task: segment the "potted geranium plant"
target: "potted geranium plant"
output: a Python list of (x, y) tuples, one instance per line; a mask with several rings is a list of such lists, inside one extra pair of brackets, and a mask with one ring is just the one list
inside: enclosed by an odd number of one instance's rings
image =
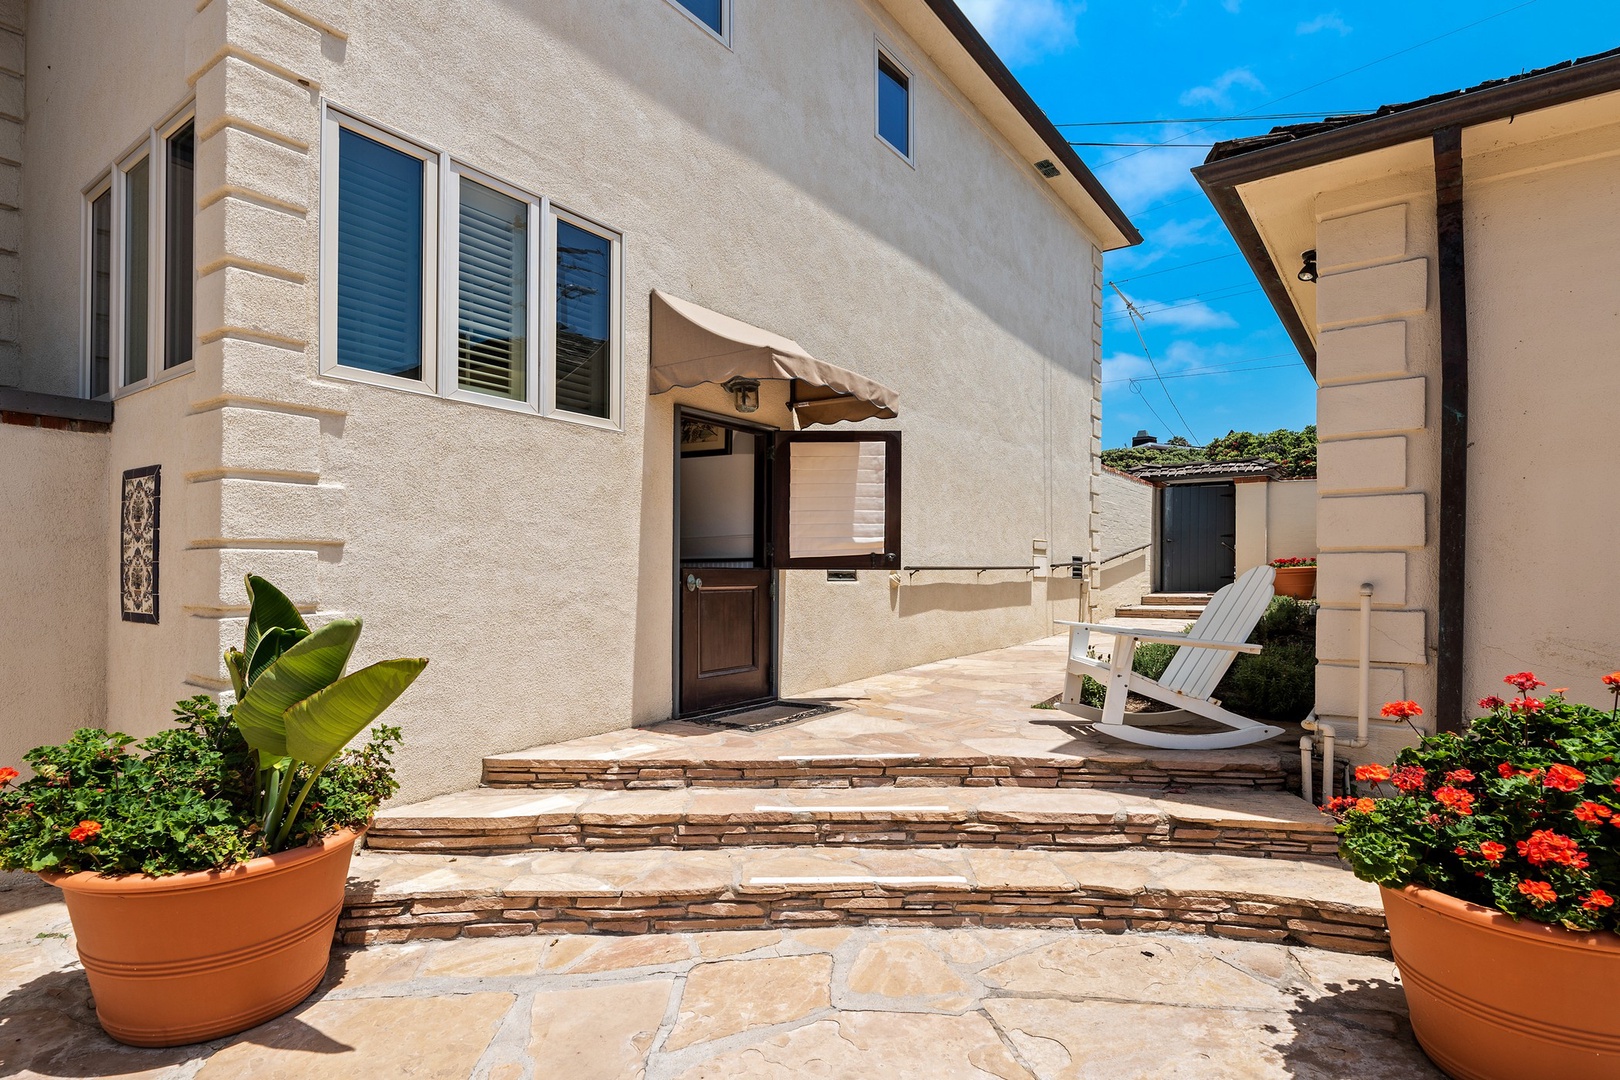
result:
[[(1563, 689), (1533, 697), (1545, 683), (1526, 671), (1506, 678), (1518, 696), (1485, 698), (1465, 732), (1430, 735), (1400, 753), (1393, 768), (1378, 764), (1358, 766), (1355, 777), (1383, 798), (1339, 798), (1328, 805), (1340, 820), (1341, 851), (1359, 877), (1380, 884), (1395, 958), (1403, 976), (1414, 1032), (1429, 1055), (1450, 1075), (1467, 1080), (1522, 1080), (1620, 1077), (1620, 1013), (1613, 995), (1620, 967), (1620, 754), (1620, 671), (1602, 677), (1617, 701), (1609, 712), (1566, 700)], [(1410, 701), (1386, 704), (1383, 716), (1408, 720), (1422, 711)]]
[(1272, 560), (1270, 564), (1275, 570), (1274, 590), (1276, 594), (1288, 596), (1302, 600), (1310, 600), (1315, 596), (1317, 567), (1317, 560), (1313, 557), (1287, 557)]
[(223, 711), (206, 696), (178, 703), (179, 726), (136, 743), (129, 735), (84, 728), (63, 745), (37, 748), (24, 756), (36, 775), (19, 785), (15, 768), (0, 769), (0, 869), (34, 871), (63, 891), (102, 1027), (114, 1038), (133, 1045), (162, 1046), (202, 1041), (244, 1030), (285, 1011), (311, 993), (325, 971), (353, 848), (379, 803), (397, 789), (389, 760), (401, 737), (398, 729), (379, 724), (359, 749), (344, 749), (410, 685), (427, 663), (422, 659), (389, 660), (344, 674), (362, 625), (358, 619), (336, 619), (312, 631), (287, 597), (260, 577), (247, 577), (250, 610), (243, 648), (225, 653), (237, 700)]

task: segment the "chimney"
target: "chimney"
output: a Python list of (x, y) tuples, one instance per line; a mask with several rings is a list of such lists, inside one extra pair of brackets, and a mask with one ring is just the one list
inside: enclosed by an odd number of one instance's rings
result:
[(1140, 429), (1132, 441), (1132, 447), (1138, 447), (1155, 443), (1157, 438), (1144, 429)]

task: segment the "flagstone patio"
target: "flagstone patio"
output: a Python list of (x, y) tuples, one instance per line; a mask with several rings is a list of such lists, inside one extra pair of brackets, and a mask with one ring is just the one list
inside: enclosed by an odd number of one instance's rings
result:
[(1413, 1043), (1395, 970), (1387, 960), (1290, 946), (1153, 934), (1120, 936), (1027, 929), (823, 928), (618, 937), (552, 936), (414, 942), (335, 952), (327, 983), (294, 1012), (230, 1040), (171, 1050), (140, 1050), (116, 1045), (99, 1031), (63, 906), (54, 892), (32, 879), (12, 875), (0, 892), (0, 1077), (265, 1078), (463, 1080), (674, 1080), (884, 1076), (888, 1080), (1055, 1080), (1071, 1078), (1225, 1080), (1429, 1080), (1440, 1077)]

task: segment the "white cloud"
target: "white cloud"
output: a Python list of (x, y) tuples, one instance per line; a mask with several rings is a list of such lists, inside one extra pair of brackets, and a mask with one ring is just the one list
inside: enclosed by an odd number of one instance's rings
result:
[(1343, 36), (1351, 33), (1352, 28), (1346, 24), (1337, 12), (1322, 13), (1310, 21), (1300, 23), (1295, 32), (1300, 35), (1310, 35), (1325, 31), (1334, 31)]
[[(1229, 329), (1239, 325), (1231, 316), (1203, 301), (1183, 299), (1159, 302), (1126, 292), (1142, 317), (1144, 329), (1172, 328), (1185, 331), (1194, 330)], [(1129, 332), (1130, 326), (1125, 305), (1111, 288), (1105, 296), (1104, 313), (1104, 329)]]
[(1183, 105), (1209, 104), (1221, 107), (1230, 107), (1232, 103), (1230, 92), (1235, 88), (1264, 92), (1265, 86), (1247, 67), (1231, 69), (1221, 74), (1209, 84), (1192, 88), (1181, 94), (1180, 101)]
[(1084, 10), (1084, 3), (1073, 0), (959, 0), (959, 6), (1007, 64), (1025, 63), (1046, 55), (1060, 52), (1076, 44), (1076, 19)]
[(1143, 133), (1141, 140), (1170, 145), (1143, 149), (1103, 151), (1110, 156), (1091, 165), (1128, 213), (1140, 211), (1180, 191), (1197, 188), (1190, 169), (1203, 162), (1207, 149), (1194, 146), (1179, 147), (1172, 141), (1178, 137), (1190, 135), (1194, 129), (1185, 125), (1167, 125), (1161, 128), (1140, 129)]
[(1222, 6), (1224, 10), (1231, 14), (1239, 14), (1242, 0), (1222, 0)]

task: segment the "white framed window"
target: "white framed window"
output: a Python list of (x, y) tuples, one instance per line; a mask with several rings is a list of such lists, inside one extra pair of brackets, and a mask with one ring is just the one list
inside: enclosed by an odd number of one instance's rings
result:
[(875, 66), (875, 131), (877, 138), (909, 164), (914, 164), (914, 137), (913, 72), (897, 56), (880, 41), (876, 41), (874, 50)]
[(190, 105), (156, 127), (83, 193), (82, 392), (89, 398), (104, 398), (143, 387), (164, 377), (189, 369), (195, 350), (195, 124)]
[(732, 40), (732, 26), (733, 0), (669, 0), (670, 4), (680, 11), (692, 21), (729, 48)]
[(326, 105), (322, 139), (321, 210), (321, 371), (325, 375), (619, 430), (622, 423), (622, 272), (619, 234), (429, 146)]

